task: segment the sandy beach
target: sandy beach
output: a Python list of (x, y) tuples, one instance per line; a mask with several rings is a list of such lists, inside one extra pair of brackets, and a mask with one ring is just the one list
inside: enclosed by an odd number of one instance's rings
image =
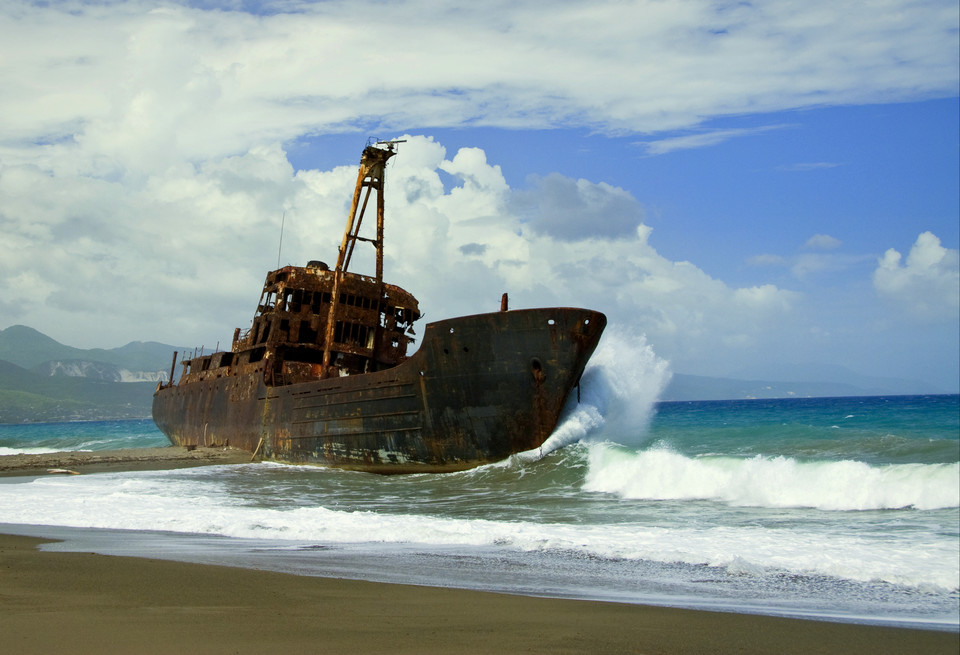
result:
[(44, 552), (37, 549), (40, 539), (0, 534), (0, 628), (6, 652), (17, 653), (304, 653), (719, 653), (956, 653), (960, 647), (960, 635), (953, 633), (620, 604), (512, 596), (493, 593), (329, 579), (243, 569), (81, 553)]

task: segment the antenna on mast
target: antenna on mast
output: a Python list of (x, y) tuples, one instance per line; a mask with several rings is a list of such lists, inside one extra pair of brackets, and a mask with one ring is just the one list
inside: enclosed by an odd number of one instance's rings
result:
[(282, 218), (280, 236), (278, 248), (278, 255), (277, 268), (280, 268), (281, 255), (283, 234), (284, 229), (285, 217), (285, 212), (284, 210)]

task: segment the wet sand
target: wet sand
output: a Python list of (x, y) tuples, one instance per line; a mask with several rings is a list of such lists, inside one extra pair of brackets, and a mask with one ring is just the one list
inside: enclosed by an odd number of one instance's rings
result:
[(493, 593), (340, 580), (225, 567), (80, 553), (44, 552), (37, 549), (40, 539), (0, 534), (0, 628), (6, 652), (26, 653), (342, 653), (805, 653), (877, 654), (882, 653), (958, 653), (960, 635), (952, 633), (585, 601), (521, 597)]
[(169, 447), (125, 449), (102, 451), (70, 451), (41, 454), (24, 454), (0, 456), (0, 476), (87, 473), (118, 471), (156, 470), (218, 464), (232, 464), (250, 462), (252, 453), (236, 449), (199, 447), (192, 449), (175, 446)]

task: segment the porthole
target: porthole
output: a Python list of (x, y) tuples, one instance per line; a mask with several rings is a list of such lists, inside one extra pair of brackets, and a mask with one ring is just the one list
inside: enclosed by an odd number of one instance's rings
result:
[(531, 371), (534, 379), (537, 384), (542, 384), (545, 379), (545, 373), (544, 373), (541, 361), (537, 358), (533, 358), (531, 361)]

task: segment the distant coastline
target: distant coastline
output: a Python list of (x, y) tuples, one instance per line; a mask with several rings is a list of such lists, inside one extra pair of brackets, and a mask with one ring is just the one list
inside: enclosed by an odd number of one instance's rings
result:
[(670, 382), (660, 395), (659, 401), (731, 400), (834, 397), (926, 395), (956, 395), (956, 391), (944, 390), (920, 383), (900, 380), (874, 380), (863, 386), (842, 382), (802, 381), (775, 381), (712, 377), (683, 374), (674, 374)]
[[(133, 342), (114, 349), (80, 349), (64, 345), (29, 326), (15, 325), (0, 331), (0, 424), (138, 419), (151, 417), (152, 397), (158, 380), (166, 380), (169, 375), (172, 354), (185, 348), (152, 342)], [(660, 402), (863, 396), (947, 394), (952, 392), (914, 381), (861, 377), (839, 369), (829, 376), (836, 381), (770, 381), (759, 379), (713, 377), (676, 373), (659, 397)]]

